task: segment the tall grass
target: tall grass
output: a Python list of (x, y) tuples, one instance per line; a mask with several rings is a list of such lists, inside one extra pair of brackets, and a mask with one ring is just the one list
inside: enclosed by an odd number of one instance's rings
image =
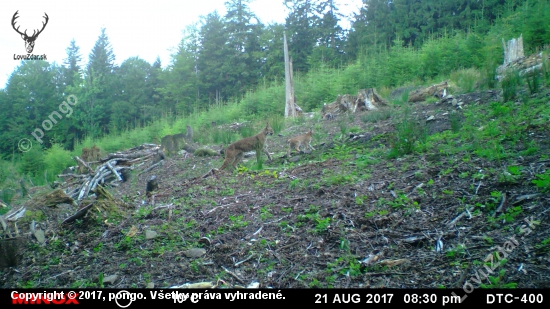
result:
[(504, 77), (501, 82), (501, 86), (503, 93), (503, 101), (505, 102), (514, 100), (516, 98), (518, 89), (521, 84), (521, 78), (517, 70), (509, 70)]
[(428, 131), (424, 120), (419, 120), (412, 116), (410, 108), (406, 108), (394, 121), (395, 127), (395, 131), (391, 143), (391, 149), (389, 155), (390, 158), (394, 158), (399, 156), (413, 153), (417, 148), (425, 145), (428, 137)]
[(457, 92), (466, 93), (473, 92), (476, 88), (476, 84), (481, 78), (481, 73), (478, 69), (474, 68), (469, 68), (467, 69), (460, 69), (451, 73), (450, 76), (450, 80), (459, 88)]
[(275, 134), (277, 134), (281, 132), (284, 126), (284, 117), (281, 115), (277, 114), (270, 116), (269, 121), (270, 125), (274, 131)]

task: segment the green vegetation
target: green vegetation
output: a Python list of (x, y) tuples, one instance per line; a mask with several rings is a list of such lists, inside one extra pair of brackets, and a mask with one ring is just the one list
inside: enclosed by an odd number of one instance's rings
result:
[[(114, 52), (110, 46), (107, 31), (103, 29), (90, 55), (85, 74), (78, 76), (78, 65), (66, 69), (68, 83), (64, 92), (76, 96), (79, 108), (74, 108), (72, 117), (64, 118), (45, 134), (42, 146), (32, 139), (33, 147), (29, 153), (14, 152), (14, 145), (23, 136), (7, 127), (0, 130), (0, 151), (18, 171), (17, 179), (27, 174), (37, 186), (52, 181), (60, 170), (74, 163), (71, 157), (80, 154), (81, 149), (95, 144), (105, 153), (133, 147), (144, 142), (159, 141), (164, 135), (184, 132), (186, 124), (195, 128), (195, 141), (201, 143), (228, 144), (243, 136), (256, 132), (250, 125), (236, 132), (214, 129), (210, 123), (216, 122), (216, 126), (249, 120), (260, 123), (269, 120), (277, 135), (283, 128), (284, 90), (283, 71), (271, 61), (276, 55), (268, 55), (268, 64), (260, 68), (247, 64), (242, 67), (262, 74), (251, 74), (238, 85), (224, 83), (214, 90), (210, 85), (222, 82), (215, 79), (214, 69), (225, 70), (231, 68), (231, 76), (239, 76), (236, 63), (227, 63), (221, 68), (212, 65), (216, 58), (231, 59), (229, 50), (223, 50), (216, 56), (205, 46), (198, 55), (204, 81), (187, 72), (197, 32), (203, 35), (202, 40), (231, 40), (231, 31), (254, 28), (249, 20), (242, 21), (244, 29), (227, 27), (228, 34), (222, 31), (221, 25), (235, 22), (232, 17), (211, 15), (204, 17), (205, 29), (187, 29), (178, 52), (173, 57), (174, 63), (163, 71), (158, 60), (151, 65), (138, 58), (130, 58), (123, 62), (116, 74), (112, 72)], [(497, 3), (472, 4), (467, 15), (460, 15), (465, 23), (450, 34), (445, 23), (455, 24), (450, 17), (431, 30), (439, 34), (422, 32), (413, 38), (406, 32), (388, 32), (379, 30), (389, 27), (389, 19), (398, 24), (410, 22), (397, 17), (403, 8), (399, 1), (394, 1), (395, 9), (388, 17), (363, 25), (365, 20), (385, 11), (361, 11), (357, 18), (356, 31), (349, 35), (346, 51), (350, 58), (344, 59), (325, 45), (314, 48), (315, 33), (298, 32), (311, 47), (290, 44), (295, 69), (301, 72), (295, 76), (296, 97), (301, 98), (300, 105), (305, 111), (319, 109), (324, 102), (331, 102), (340, 93), (354, 93), (365, 85), (374, 86), (389, 95), (391, 87), (430, 82), (448, 77), (456, 92), (466, 92), (495, 86), (494, 70), (502, 58), (501, 41), (492, 38), (511, 38), (523, 34), (526, 53), (540, 49), (550, 38), (550, 1), (523, 2), (513, 0), (504, 7)], [(62, 103), (72, 99), (51, 93), (56, 84), (32, 84), (37, 80), (56, 81), (48, 75), (59, 69), (56, 65), (38, 61), (23, 63), (14, 73), (7, 89), (0, 96), (0, 105), (12, 102), (0, 111), (0, 116), (27, 99), (20, 85), (41, 89), (37, 94), (45, 104), (44, 113), (36, 116), (35, 120), (19, 119), (26, 127), (19, 132), (31, 132)], [(542, 75), (531, 74), (522, 79), (513, 71), (500, 84), (504, 94), (504, 102), (514, 99), (519, 86), (526, 85), (531, 93), (538, 92), (543, 81), (550, 82), (550, 63), (544, 60)], [(416, 133), (417, 125), (405, 118), (398, 127), (391, 153), (397, 157), (421, 149), (425, 133)], [(289, 17), (292, 21), (311, 10), (307, 18), (311, 22), (329, 12), (321, 11), (322, 5), (304, 9), (298, 3), (291, 5)], [(490, 142), (487, 148), (479, 151), (481, 156), (501, 159), (507, 156), (497, 142)], [(378, 111), (362, 115), (362, 122), (375, 122), (391, 117), (390, 111)], [(107, 76), (100, 84), (83, 88), (74, 86), (89, 79), (92, 68), (95, 73)], [(265, 44), (282, 44), (270, 38), (276, 34), (275, 28), (255, 29), (264, 34)], [(69, 60), (81, 57), (74, 40), (66, 51)], [(109, 93), (115, 93), (116, 87), (125, 87), (125, 95), (115, 103)], [(229, 10), (248, 9), (247, 3), (230, 3)], [(461, 123), (450, 115), (452, 131), (457, 133)], [(487, 14), (480, 20), (475, 14), (500, 10), (502, 16)], [(149, 74), (151, 78), (137, 82), (129, 72), (142, 76)], [(343, 122), (339, 125), (342, 136), (352, 129)], [(94, 111), (84, 108), (91, 99), (99, 108)], [(395, 103), (406, 102), (408, 91), (403, 91)], [(221, 103), (210, 98), (221, 89)], [(369, 0), (369, 6), (380, 6), (380, 0)], [(27, 78), (31, 73), (45, 75), (33, 80)], [(137, 97), (133, 92), (145, 90), (149, 94)], [(372, 37), (372, 26), (377, 29), (378, 36)], [(260, 75), (268, 77), (261, 80), (251, 78)], [(297, 29), (302, 25), (298, 22), (291, 26)], [(374, 48), (378, 43), (387, 48)], [(348, 63), (338, 67), (330, 64)], [(406, 11), (421, 9), (415, 6)], [(94, 119), (91, 123), (80, 119)], [(0, 189), (3, 176), (0, 171)], [(429, 7), (430, 0), (422, 3)], [(443, 12), (452, 7), (442, 7)], [(418, 25), (425, 23), (421, 18)]]
[[(509, 71), (502, 81), (495, 80), (495, 67), (502, 62), (501, 38), (512, 38), (523, 32), (527, 51), (535, 51), (550, 40), (550, 1), (529, 4), (511, 0), (505, 8), (494, 2), (486, 5), (499, 8), (500, 16), (482, 16), (477, 3), (472, 3), (472, 13), (462, 12), (461, 27), (446, 32), (432, 25), (430, 33), (403, 28), (394, 15), (404, 11), (404, 1), (393, 1), (385, 21), (373, 20), (340, 39), (346, 54), (326, 42), (315, 48), (297, 50), (302, 33), (294, 35), (295, 89), (301, 108), (315, 115), (284, 120), (284, 86), (278, 65), (280, 24), (266, 27), (245, 22), (240, 29), (231, 16), (206, 15), (204, 28), (188, 30), (167, 70), (132, 57), (113, 72), (104, 70), (113, 63), (97, 63), (96, 53), (112, 54), (95, 46), (86, 73), (63, 90), (76, 93), (84, 108), (59, 123), (43, 145), (36, 143), (29, 152), (17, 153), (12, 144), (21, 132), (0, 131), (5, 140), (0, 139), (0, 199), (9, 206), (29, 195), (25, 186), (50, 184), (84, 147), (96, 145), (105, 153), (132, 147), (144, 142), (158, 142), (164, 135), (184, 132), (188, 124), (195, 129), (194, 141), (200, 144), (228, 145), (238, 139), (256, 134), (268, 120), (279, 143), (305, 126), (315, 129), (314, 139), (323, 145), (294, 161), (275, 156), (269, 164), (258, 150), (256, 160), (249, 160), (228, 176), (220, 174), (198, 178), (195, 184), (181, 181), (204, 174), (218, 162), (211, 158), (195, 158), (207, 163), (191, 167), (180, 161), (174, 161), (174, 171), (156, 202), (134, 193), (144, 189), (137, 174), (122, 200), (137, 207), (124, 216), (104, 214), (102, 209), (96, 209), (86, 218), (48, 238), (46, 245), (29, 245), (34, 259), (49, 254), (40, 266), (43, 271), (64, 265), (66, 256), (74, 255), (75, 237), (85, 237), (84, 228), (94, 234), (90, 244), (79, 239), (78, 254), (88, 259), (88, 267), (109, 253), (121, 258), (112, 264), (117, 272), (127, 273), (136, 268), (147, 269), (140, 284), (162, 277), (152, 271), (164, 261), (200, 277), (207, 273), (224, 284), (227, 276), (258, 275), (259, 280), (289, 280), (310, 288), (355, 285), (368, 273), (372, 284), (391, 267), (411, 258), (392, 250), (404, 247), (394, 239), (417, 241), (406, 250), (442, 255), (455, 273), (468, 265), (487, 266), (477, 255), (488, 247), (499, 246), (504, 234), (519, 234), (521, 221), (537, 207), (521, 205), (507, 199), (519, 186), (543, 193), (550, 192), (550, 171), (529, 165), (547, 162), (548, 143), (540, 138), (549, 130), (550, 106), (543, 92), (550, 83), (550, 63), (544, 60), (541, 73), (521, 76), (519, 71)], [(320, 117), (319, 110), (341, 93), (354, 94), (363, 87), (375, 87), (391, 103), (385, 109), (339, 115), (333, 124)], [(407, 102), (409, 90), (448, 79), (452, 95), (491, 89), (503, 95), (498, 99), (471, 100), (457, 107), (434, 97), (413, 106)], [(18, 85), (35, 86), (34, 79), (26, 79), (30, 71), (47, 80), (56, 65), (37, 62), (20, 65), (5, 92), (0, 92), (0, 105), (11, 101), (18, 109), (28, 99)], [(261, 61), (245, 62), (223, 46), (218, 51), (231, 62), (221, 61), (208, 44), (236, 39), (224, 30), (247, 29), (245, 41), (252, 40), (248, 56), (264, 55)], [(477, 223), (475, 239), (446, 238), (444, 253), (433, 251), (436, 234), (455, 217), (459, 232), (464, 224)], [(287, 251), (300, 253), (299, 259), (320, 261), (321, 271), (313, 271), (287, 259)], [(81, 278), (70, 283), (74, 288), (103, 287), (104, 273), (91, 279)], [(205, 269), (221, 256), (236, 267), (232, 274)], [(503, 269), (481, 287), (516, 287), (516, 283), (507, 283)], [(538, 256), (549, 253), (549, 237), (537, 235), (532, 247)], [(385, 264), (365, 262), (369, 250), (384, 246)], [(183, 250), (202, 247), (216, 250), (206, 258), (188, 258)], [(38, 287), (43, 283), (40, 276), (25, 272), (20, 287)], [(289, 27), (314, 35), (297, 16), (292, 10)], [(122, 226), (120, 232), (101, 238), (94, 226)], [(48, 90), (38, 93), (48, 107), (62, 98)], [(45, 221), (46, 215), (40, 210), (27, 210), (24, 220)], [(358, 22), (384, 16), (384, 7), (374, 12), (361, 12)], [(373, 24), (387, 31), (391, 20), (395, 21), (396, 33), (382, 32), (372, 36)], [(98, 84), (90, 83), (96, 69), (109, 77)], [(129, 75), (147, 77), (155, 82), (131, 84)], [(146, 240), (142, 228), (151, 226), (160, 236)], [(108, 93), (119, 91), (120, 86), (134, 94), (114, 99)], [(207, 148), (197, 148), (196, 156), (218, 155)], [(200, 75), (190, 73), (192, 58), (201, 69)], [(133, 92), (140, 86), (154, 105)], [(425, 108), (438, 117), (428, 123)], [(396, 279), (407, 275), (399, 270), (390, 270)], [(174, 178), (182, 188), (168, 190)], [(239, 240), (238, 249), (228, 246), (234, 238)], [(227, 129), (233, 122), (245, 123), (236, 129)], [(435, 272), (432, 285), (442, 287)], [(128, 232), (133, 224), (140, 227), (137, 233)], [(103, 32), (97, 43), (109, 42)], [(88, 108), (90, 102), (97, 102), (97, 111)], [(364, 1), (376, 7), (384, 1)], [(288, 2), (289, 7), (300, 6), (301, 1)], [(426, 224), (420, 227), (409, 223), (420, 220)], [(274, 147), (269, 151), (283, 153), (287, 150)], [(222, 72), (231, 83), (217, 78)], [(331, 35), (325, 23), (325, 40)], [(458, 20), (451, 16), (440, 24)], [(250, 75), (238, 70), (246, 66)], [(360, 234), (367, 230), (371, 240)], [(56, 282), (55, 275), (44, 280)], [(238, 2), (227, 2), (234, 9)]]

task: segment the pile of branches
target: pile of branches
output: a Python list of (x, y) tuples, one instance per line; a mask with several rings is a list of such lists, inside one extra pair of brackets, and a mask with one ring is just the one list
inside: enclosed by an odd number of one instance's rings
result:
[(57, 176), (64, 181), (58, 183), (67, 195), (74, 200), (80, 201), (88, 196), (91, 192), (95, 192), (98, 185), (106, 186), (104, 185), (116, 186), (121, 182), (126, 181), (131, 170), (148, 162), (152, 162), (147, 171), (157, 166), (163, 162), (164, 155), (157, 144), (143, 144), (139, 146), (122, 152), (111, 153), (97, 161), (87, 162), (78, 156), (74, 157), (78, 165), (67, 169), (68, 172)]

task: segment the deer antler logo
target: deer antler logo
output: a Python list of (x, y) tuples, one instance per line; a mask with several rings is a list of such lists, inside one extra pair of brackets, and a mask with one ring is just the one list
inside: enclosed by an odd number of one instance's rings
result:
[(33, 30), (33, 34), (30, 36), (27, 35), (27, 31), (26, 29), (23, 33), (19, 31), (19, 25), (16, 29), (15, 24), (15, 20), (20, 17), (18, 15), (17, 17), (18, 11), (16, 11), (12, 18), (11, 24), (16, 32), (19, 33), (25, 42), (25, 47), (27, 51), (27, 53), (31, 54), (34, 48), (35, 41), (38, 36), (44, 29), (47, 24), (49, 19), (48, 14), (44, 13), (45, 22), (42, 22), (43, 26), (41, 30), (35, 29), (37, 30)]

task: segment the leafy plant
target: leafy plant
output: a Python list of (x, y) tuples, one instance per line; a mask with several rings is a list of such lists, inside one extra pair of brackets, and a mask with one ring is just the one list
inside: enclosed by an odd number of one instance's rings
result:
[(550, 237), (541, 241), (541, 243), (535, 245), (535, 251), (539, 254), (544, 254), (550, 252)]
[(404, 116), (397, 120), (395, 127), (395, 133), (391, 142), (392, 148), (390, 154), (390, 158), (412, 153), (414, 151), (417, 144), (425, 144), (428, 134), (427, 128), (424, 122), (417, 121), (408, 115), (409, 111), (405, 111)]
[(391, 113), (390, 109), (385, 109), (375, 110), (364, 113), (360, 116), (361, 121), (365, 123), (372, 122), (377, 122), (383, 120), (389, 119), (391, 117)]
[(248, 221), (244, 221), (243, 219), (243, 215), (236, 216), (230, 215), (229, 218), (232, 222), (231, 228), (233, 229), (237, 229), (242, 227), (246, 227), (249, 223)]
[(518, 284), (514, 282), (506, 283), (505, 284), (505, 280), (504, 276), (506, 271), (503, 268), (501, 271), (500, 269), (498, 276), (488, 276), (488, 280), (492, 283), (488, 284), (480, 284), (480, 287), (486, 289), (491, 288), (489, 289), (502, 288), (516, 288)]
[(547, 172), (543, 174), (539, 174), (535, 175), (537, 179), (532, 180), (532, 183), (536, 185), (542, 192), (549, 192), (550, 190), (550, 171), (545, 171)]
[(517, 217), (523, 211), (521, 206), (516, 206), (509, 209), (508, 209), (506, 213), (502, 214), (497, 218), (506, 222), (512, 222), (516, 216)]
[(457, 258), (460, 256), (464, 256), (466, 254), (465, 247), (464, 245), (459, 245), (455, 247), (447, 250), (446, 255), (447, 257), (452, 259)]

